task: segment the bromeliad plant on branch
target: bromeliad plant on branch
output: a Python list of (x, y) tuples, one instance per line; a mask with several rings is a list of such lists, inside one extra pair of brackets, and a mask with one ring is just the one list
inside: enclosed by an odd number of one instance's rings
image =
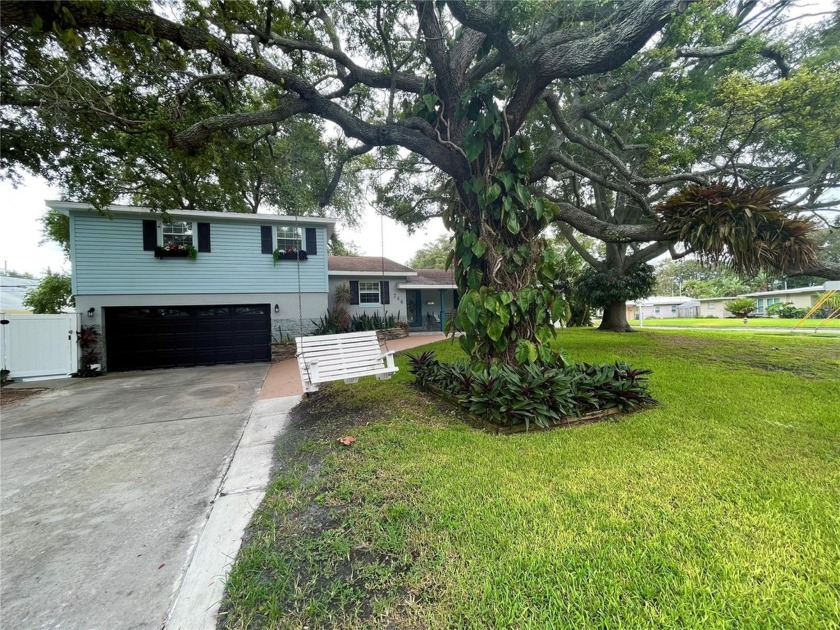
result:
[(818, 246), (813, 238), (818, 226), (809, 218), (791, 217), (791, 210), (796, 210), (795, 206), (784, 199), (782, 190), (765, 187), (748, 188), (716, 183), (708, 186), (690, 185), (657, 207), (660, 224), (671, 239), (685, 243), (702, 261), (714, 264), (724, 264), (745, 275), (755, 275), (762, 271), (771, 270), (783, 272), (812, 266), (818, 263)]

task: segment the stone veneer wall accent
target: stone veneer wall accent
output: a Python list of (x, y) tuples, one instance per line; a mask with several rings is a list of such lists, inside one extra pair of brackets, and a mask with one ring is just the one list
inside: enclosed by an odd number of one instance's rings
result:
[(277, 343), (298, 337), (312, 334), (315, 326), (310, 320), (304, 318), (303, 325), (303, 329), (301, 329), (301, 323), (299, 319), (272, 319), (272, 342)]
[(380, 341), (384, 339), (390, 340), (403, 338), (408, 337), (409, 332), (407, 327), (396, 327), (391, 329), (379, 330), (377, 331), (377, 335)]

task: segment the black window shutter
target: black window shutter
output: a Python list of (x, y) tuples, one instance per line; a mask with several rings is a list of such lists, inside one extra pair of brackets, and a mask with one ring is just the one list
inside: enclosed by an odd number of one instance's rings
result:
[(390, 304), (389, 283), (388, 281), (380, 281), (381, 290), (381, 294), (380, 296), (381, 304)]
[(316, 255), (318, 254), (317, 247), (317, 233), (315, 228), (306, 228), (306, 241), (305, 250), (308, 256)]
[(157, 220), (143, 220), (143, 251), (154, 251), (158, 244), (157, 241)]
[(208, 223), (200, 222), (197, 224), (198, 244), (198, 252), (204, 252), (208, 253), (211, 252), (211, 247), (210, 224)]
[(351, 296), (350, 297), (350, 305), (359, 305), (360, 301), (359, 296), (359, 281), (350, 280), (349, 283)]
[(261, 226), (261, 252), (264, 254), (272, 254), (275, 248), (273, 247), (272, 238), (272, 226)]

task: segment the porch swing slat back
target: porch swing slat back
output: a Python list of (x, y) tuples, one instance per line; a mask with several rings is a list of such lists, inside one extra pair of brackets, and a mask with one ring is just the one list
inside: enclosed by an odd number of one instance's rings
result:
[(318, 383), (340, 380), (350, 383), (357, 382), (358, 378), (366, 376), (375, 376), (379, 379), (387, 379), (398, 370), (394, 363), (394, 351), (382, 353), (376, 331), (361, 332), (296, 338), (298, 366), (305, 392), (317, 391)]

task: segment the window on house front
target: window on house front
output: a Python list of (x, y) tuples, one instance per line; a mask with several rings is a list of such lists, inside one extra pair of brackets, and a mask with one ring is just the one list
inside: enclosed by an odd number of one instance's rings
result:
[(194, 245), (193, 238), (193, 222), (174, 220), (172, 221), (164, 221), (162, 225), (162, 247), (176, 248), (185, 245)]
[(359, 304), (380, 304), (380, 282), (369, 282), (359, 281)]
[(661, 310), (659, 306), (655, 306), (654, 309), (654, 313), (656, 314), (660, 314)]
[(671, 308), (671, 313), (673, 314), (677, 312), (677, 307), (676, 305), (672, 305)]
[(281, 226), (277, 226), (277, 232), (276, 247), (281, 252), (296, 252), (302, 250), (302, 233), (301, 228)]

